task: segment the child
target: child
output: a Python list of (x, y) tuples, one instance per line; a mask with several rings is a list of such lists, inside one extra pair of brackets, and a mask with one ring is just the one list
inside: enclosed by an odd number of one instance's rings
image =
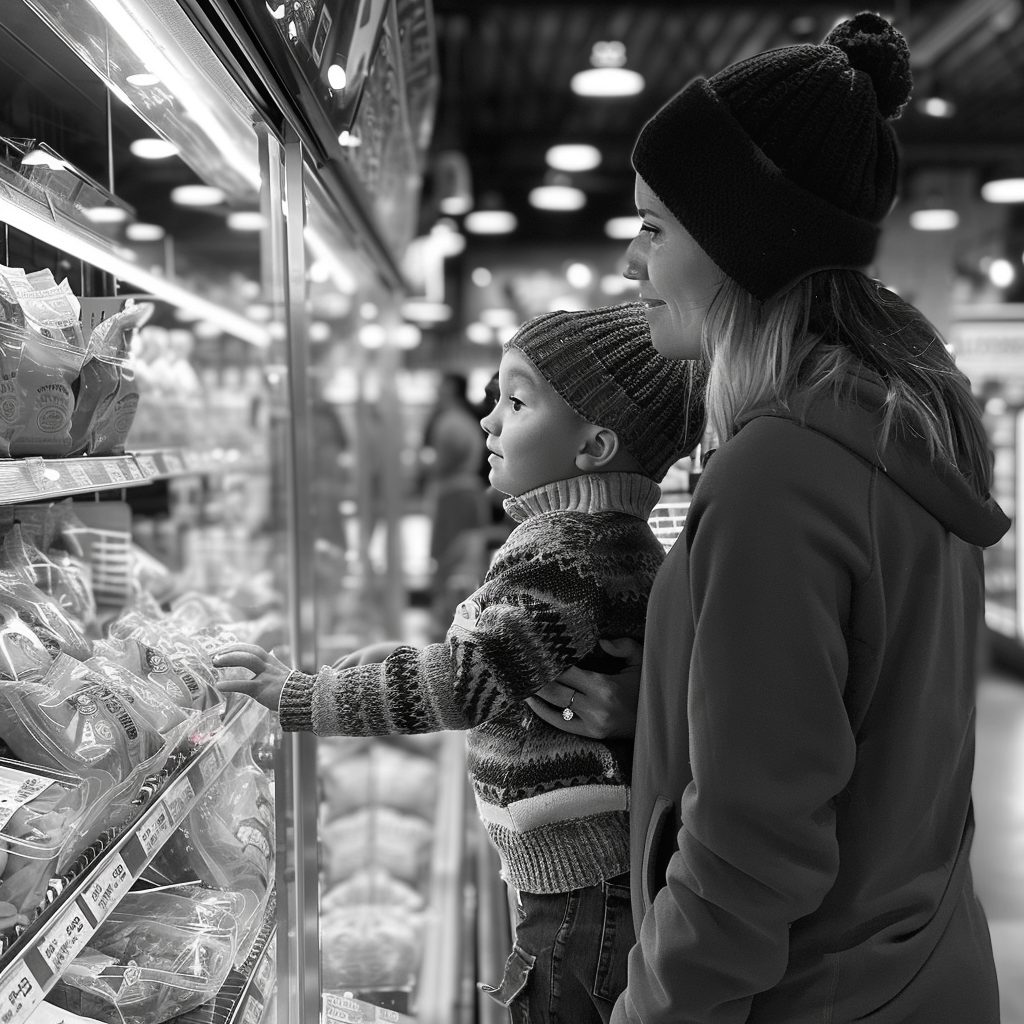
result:
[[(626, 958), (634, 939), (628, 896), (628, 792), (632, 741), (596, 741), (552, 728), (529, 708), (525, 700), (571, 665), (608, 663), (599, 641), (627, 637), (642, 642), (648, 593), (665, 553), (646, 523), (668, 467), (694, 449), (705, 425), (701, 381), (691, 362), (672, 362), (655, 353), (640, 302), (580, 312), (553, 312), (530, 321), (505, 345), (499, 369), (499, 400), (481, 422), (487, 436), (491, 485), (509, 495), (505, 508), (519, 524), (496, 554), (482, 586), (458, 607), (445, 641), (420, 650), (401, 646), (382, 662), (340, 670), (323, 667), (315, 677), (293, 670), (256, 646), (235, 643), (219, 651), (214, 664), (249, 668), (255, 679), (222, 683), (220, 688), (249, 694), (280, 714), (282, 728), (326, 735), (380, 735), (468, 729), (468, 762), (480, 814), (501, 858), (504, 878), (518, 899), (517, 940), (499, 988), (481, 986), (519, 1019), (527, 1006), (530, 1021), (606, 1022), (626, 979)], [(567, 722), (574, 717), (571, 698), (562, 713)]]

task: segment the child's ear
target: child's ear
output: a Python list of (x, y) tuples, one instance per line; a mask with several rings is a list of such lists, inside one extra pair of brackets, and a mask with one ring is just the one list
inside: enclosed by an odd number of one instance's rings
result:
[(588, 433), (583, 446), (575, 461), (577, 468), (583, 471), (595, 471), (605, 468), (616, 456), (620, 450), (620, 442), (616, 433), (611, 429), (597, 426), (593, 426)]

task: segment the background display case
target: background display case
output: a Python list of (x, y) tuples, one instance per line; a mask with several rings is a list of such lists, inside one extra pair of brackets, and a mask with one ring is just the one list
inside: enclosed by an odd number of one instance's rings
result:
[[(88, 567), (97, 608), (91, 640), (142, 607), (152, 616), (152, 645), (187, 630), (202, 657), (229, 635), (261, 643), (308, 671), (376, 638), (409, 636), (401, 562), (400, 427), (379, 412), (398, 403), (394, 371), (401, 359), (401, 256), (414, 231), (422, 164), (432, 125), (436, 72), (429, 5), (415, 0), (384, 0), (373, 9), (373, 33), (354, 23), (355, 3), (339, 2), (286, 7), (225, 0), (11, 0), (0, 15), (0, 220), (5, 267), (50, 273), (76, 298), (86, 332), (137, 303), (153, 306), (131, 344), (139, 404), (123, 451), (0, 458), (0, 528), (45, 505), (73, 509), (93, 538)], [(462, 1020), (471, 1001), (472, 923), (466, 918), (466, 788), (461, 737), (444, 735), (420, 742), (325, 743), (279, 732), (273, 718), (246, 698), (231, 698), (214, 727), (186, 737), (142, 786), (129, 814), (99, 834), (80, 858), (49, 879), (40, 905), (12, 930), (0, 961), (0, 1001), (7, 1024), (44, 1019), (52, 1006), (96, 1012), (94, 1003), (67, 995), (105, 933), (176, 856), (187, 859), (240, 771), (261, 794), (251, 820), (221, 822), (273, 871), (218, 989), (177, 1016), (186, 1021)], [(332, 64), (313, 57), (313, 48), (340, 60), (353, 84), (341, 101), (321, 87)], [(227, 889), (231, 843), (204, 859), (206, 888)], [(345, 404), (330, 399), (339, 367), (356, 386)], [(291, 34), (288, 18), (309, 15), (312, 33)], [(128, 991), (140, 978), (120, 967), (119, 984)], [(204, 198), (205, 206), (179, 206), (172, 195)], [(166, 984), (141, 972), (156, 993)]]

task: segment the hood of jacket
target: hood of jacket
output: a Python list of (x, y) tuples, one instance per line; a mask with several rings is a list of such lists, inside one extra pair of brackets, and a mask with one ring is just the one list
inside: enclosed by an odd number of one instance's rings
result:
[(859, 376), (851, 381), (851, 393), (837, 403), (829, 392), (810, 397), (805, 394), (794, 396), (786, 406), (771, 405), (753, 409), (740, 418), (740, 426), (764, 415), (789, 419), (826, 436), (877, 467), (946, 528), (968, 543), (986, 547), (996, 543), (1010, 528), (1010, 520), (990, 495), (979, 498), (961, 474), (953, 466), (931, 459), (925, 439), (895, 430), (884, 449), (878, 443), (887, 391), (880, 380)]

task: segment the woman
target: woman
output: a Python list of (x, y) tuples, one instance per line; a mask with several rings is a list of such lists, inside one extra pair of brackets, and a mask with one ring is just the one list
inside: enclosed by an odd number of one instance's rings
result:
[[(708, 360), (708, 423), (716, 445), (696, 489), (685, 529), (656, 580), (648, 614), (631, 799), (631, 880), (638, 942), (630, 957), (628, 985), (613, 1014), (613, 1022), (874, 1022), (878, 1024), (996, 1024), (998, 1001), (988, 930), (970, 881), (975, 657), (983, 606), (982, 547), (999, 540), (1009, 522), (988, 496), (991, 458), (969, 385), (922, 314), (864, 274), (896, 190), (899, 157), (891, 125), (910, 95), (909, 53), (902, 37), (878, 15), (863, 14), (834, 28), (821, 46), (801, 45), (764, 53), (687, 86), (644, 127), (633, 154), (642, 231), (629, 247), (629, 275), (639, 281), (656, 349), (675, 358)], [(543, 695), (563, 706), (576, 689), (569, 731), (589, 730), (606, 710), (591, 675), (575, 670)], [(535, 700), (534, 707), (556, 725), (559, 714)]]

